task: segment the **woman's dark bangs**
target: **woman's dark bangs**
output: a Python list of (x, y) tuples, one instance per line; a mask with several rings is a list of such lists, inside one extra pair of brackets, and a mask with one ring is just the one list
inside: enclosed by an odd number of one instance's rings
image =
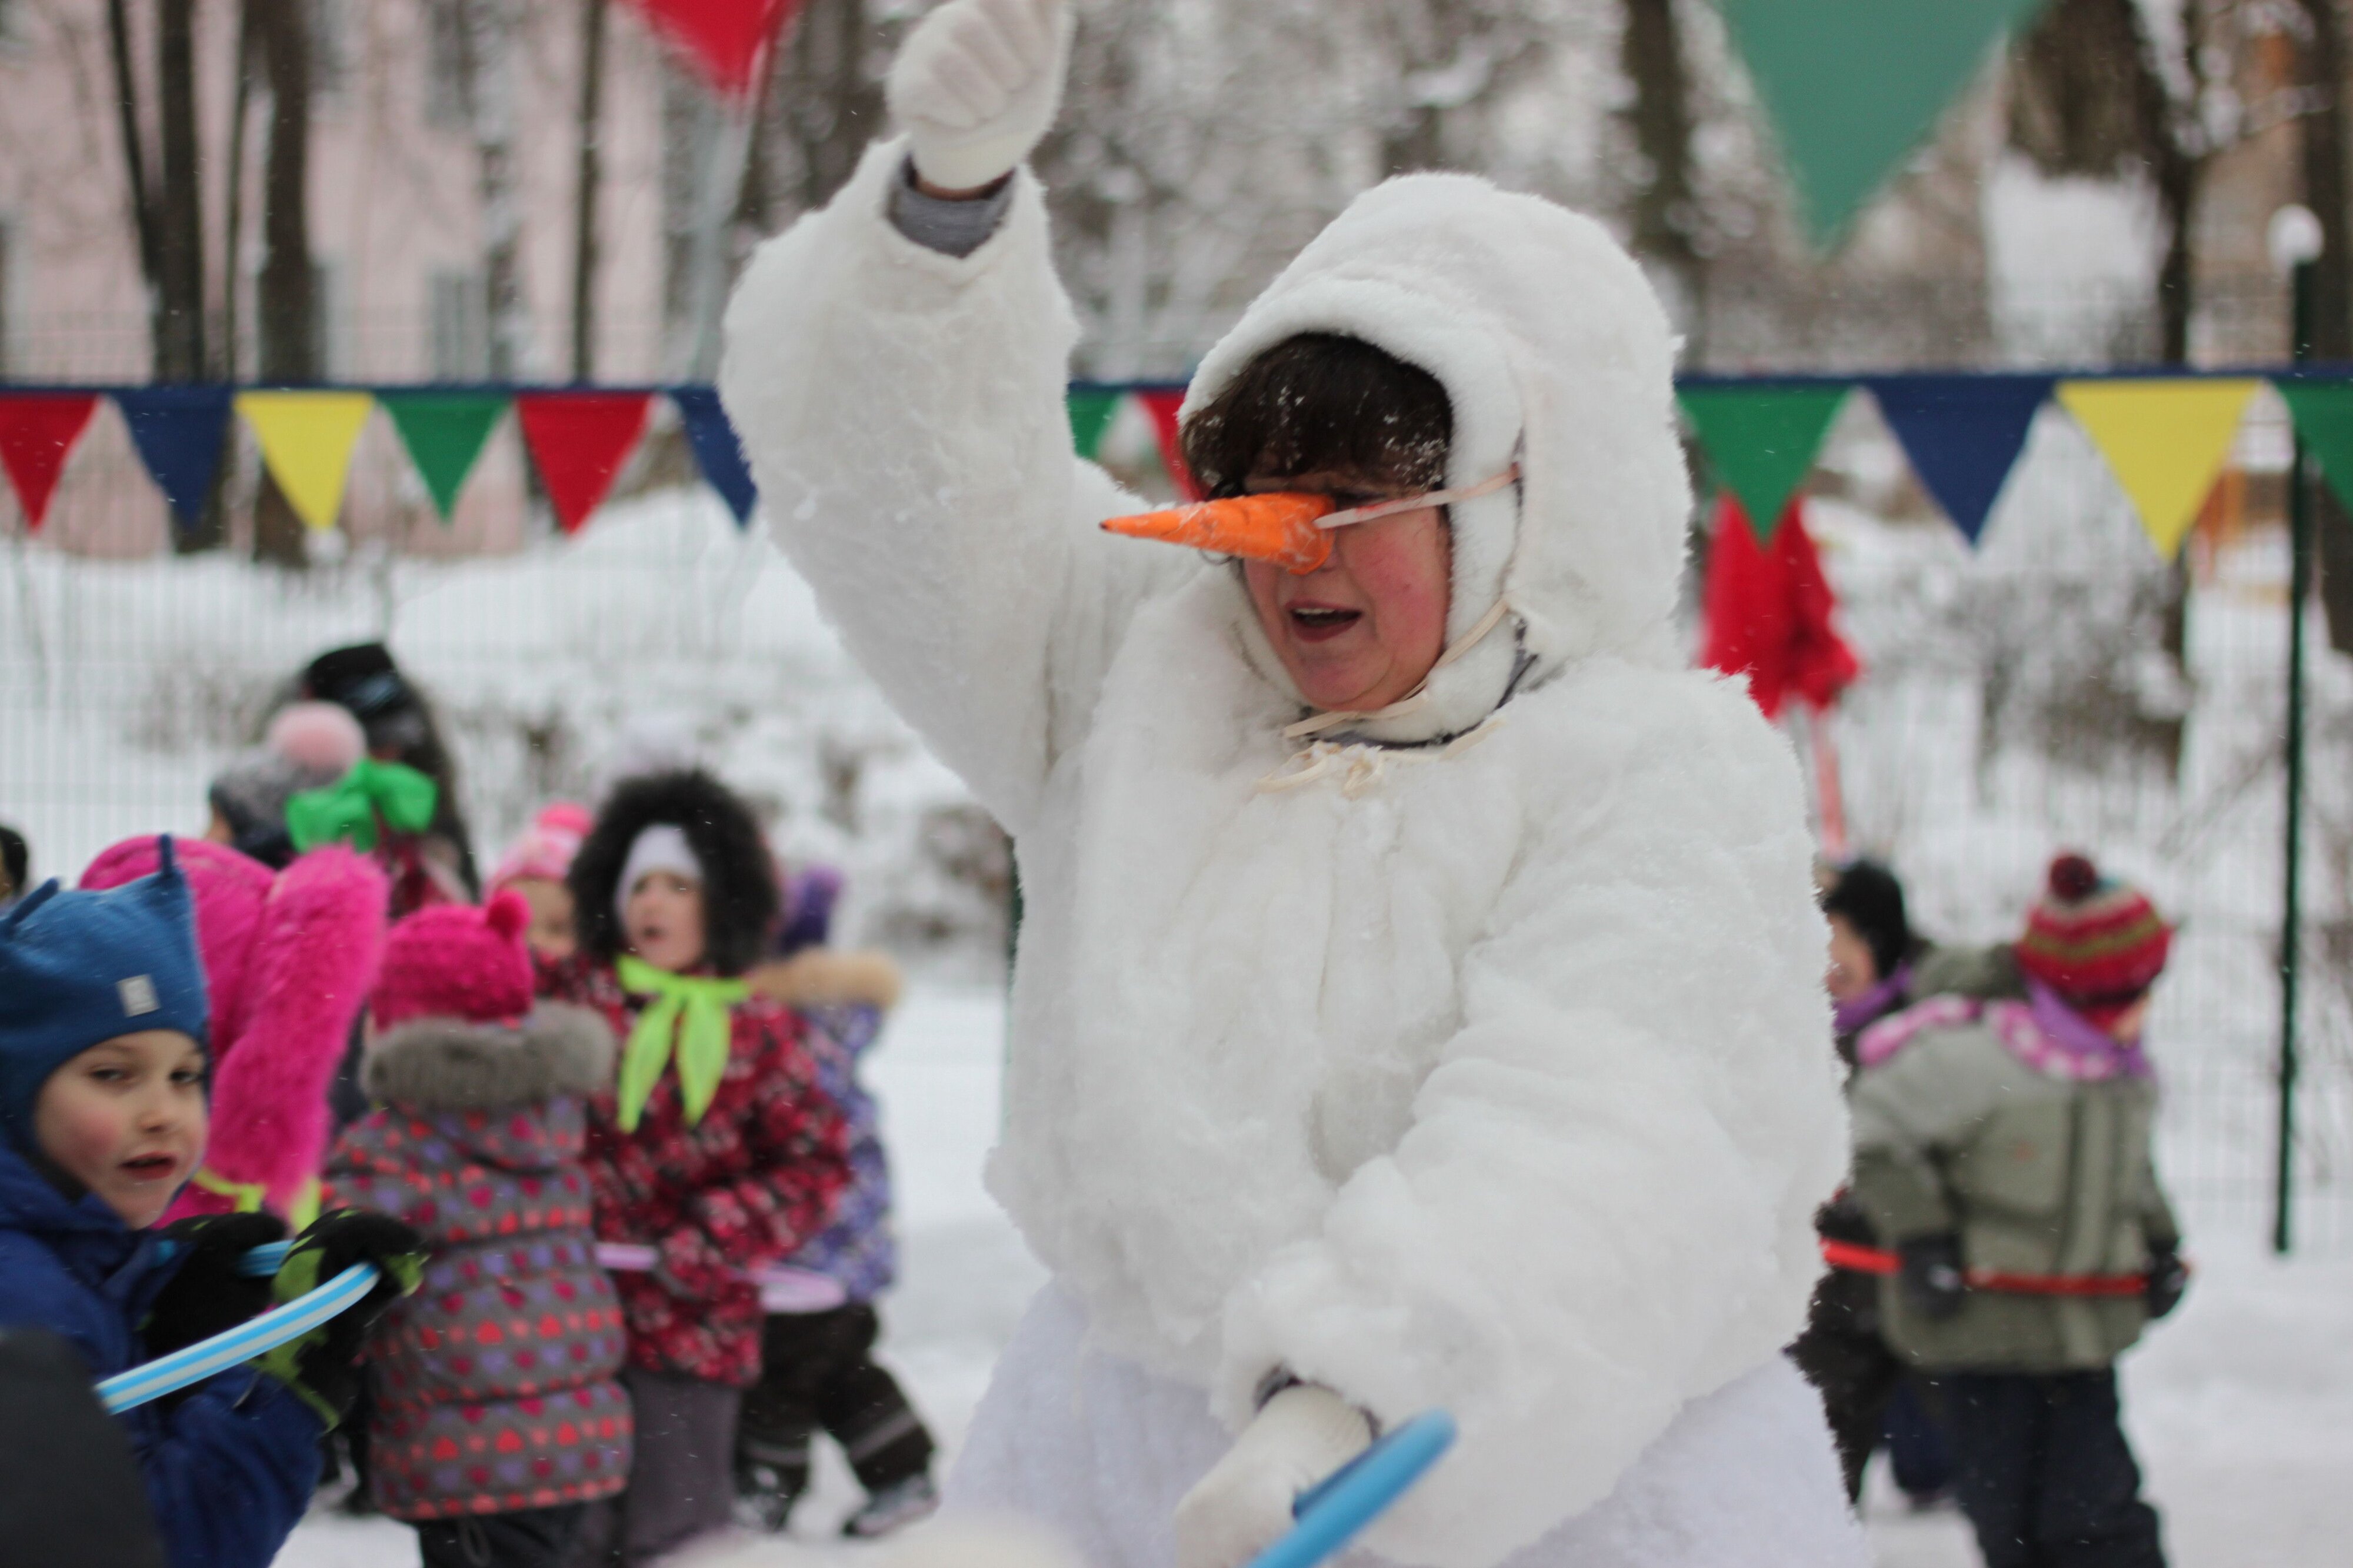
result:
[(1250, 475), (1352, 474), (1406, 488), (1432, 488), (1443, 482), (1451, 435), (1451, 405), (1437, 378), (1362, 341), (1335, 334), (1302, 334), (1261, 353), (1183, 428), (1185, 459), (1208, 495), (1239, 495)]

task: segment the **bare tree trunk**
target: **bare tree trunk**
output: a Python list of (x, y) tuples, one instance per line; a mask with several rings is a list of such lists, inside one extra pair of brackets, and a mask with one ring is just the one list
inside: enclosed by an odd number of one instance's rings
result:
[[(864, 0), (809, 0), (797, 16), (780, 53), (781, 68), (768, 85), (771, 104), (796, 153), (797, 182), (790, 195), (799, 211), (822, 206), (847, 183), (870, 141), (880, 132), (884, 118), (882, 84), (873, 72), (876, 25)], [(744, 216), (760, 223), (767, 215), (746, 210)]]
[(522, 205), (516, 180), (513, 57), (515, 26), (511, 0), (460, 0), (461, 88), (476, 152), (476, 180), (481, 227), (481, 261), (489, 339), (489, 372), (494, 379), (512, 380), (521, 373), (527, 353), (529, 322), (522, 302), (519, 247)]
[(609, 0), (584, 0), (582, 60), (579, 106), (571, 335), (571, 374), (575, 381), (586, 382), (594, 376), (596, 310), (595, 290), (597, 264), (597, 209), (601, 174), (599, 136)]
[[(2308, 107), (2301, 121), (2303, 201), (2320, 220), (2324, 247), (2313, 266), (2310, 353), (2319, 361), (2353, 359), (2353, 223), (2349, 223), (2345, 77), (2347, 67), (2344, 21), (2337, 0), (2297, 0), (2307, 21), (2304, 78)], [(2332, 648), (2353, 655), (2353, 521), (2327, 485), (2314, 486), (2313, 504), (2320, 567), (2319, 590)]]
[(1432, 74), (1461, 62), (1464, 51), (1480, 47), (1481, 19), (1466, 0), (1384, 0), (1379, 23), (1396, 54), (1401, 90), (1381, 132), (1381, 156), (1384, 176), (1440, 167), (1445, 163), (1445, 112), (1459, 103), (1424, 90)]
[(1704, 268), (1692, 230), (1697, 216), (1692, 180), (1690, 83), (1674, 0), (1624, 0), (1621, 66), (1636, 94), (1628, 113), (1637, 147), (1648, 167), (1649, 179), (1633, 204), (1632, 247), (1638, 255), (1662, 266), (1682, 295), (1676, 313), (1694, 363), (1704, 354)]
[(2196, 202), (2207, 159), (2197, 124), (2197, 97), (2203, 89), (2203, 14), (2200, 0), (2178, 0), (2183, 43), (2181, 68), (2190, 84), (2191, 102), (2177, 105), (2137, 0), (2058, 0), (2019, 46), (2012, 79), (2009, 140), (2046, 174), (2118, 178), (2140, 172), (2148, 179), (2168, 226), (2168, 244), (2155, 281), (2160, 358), (2165, 363), (2186, 363), (2195, 301), (2192, 240)]
[[(2198, 97), (2203, 93), (2202, 14), (2200, 0), (2178, 0), (2189, 102), (2177, 103), (2157, 53), (2157, 43), (2136, 0), (2058, 0), (2018, 47), (2010, 107), (2010, 142), (2049, 174), (2118, 178), (2138, 172), (2148, 178), (2168, 231), (2155, 282), (2159, 360), (2169, 364), (2187, 363), (2195, 303), (2193, 220), (2208, 155), (2197, 125)], [(2166, 582), (2157, 620), (2161, 649), (2186, 679), (2190, 582), (2186, 556), (2176, 562)], [(2182, 720), (2144, 721), (2178, 777), (2184, 731)]]
[[(272, 106), (264, 174), (263, 220), (264, 258), (258, 279), (259, 374), (264, 382), (304, 383), (318, 380), (322, 366), (316, 309), (316, 282), (308, 231), (308, 165), (311, 83), (311, 56), (306, 0), (248, 0), (264, 58)], [(308, 564), (303, 523), (266, 471), (255, 510), (255, 558), (296, 567)]]
[(2305, 201), (2320, 220), (2325, 242), (2313, 276), (2313, 357), (2328, 362), (2353, 358), (2353, 225), (2349, 225), (2345, 77), (2347, 67), (2344, 22), (2338, 0), (2297, 0), (2309, 23), (2304, 74), (2308, 107), (2303, 119), (2302, 163)]
[(2204, 41), (2200, 0), (2180, 0), (2181, 64), (2191, 88), (2187, 109), (2178, 110), (2154, 64), (2145, 54), (2136, 77), (2143, 122), (2150, 127), (2150, 177), (2168, 227), (2168, 241), (2157, 280), (2161, 359), (2168, 364), (2187, 364), (2195, 293), (2193, 235), (2197, 205), (2211, 151), (2196, 141), (2196, 108), (2205, 89)]
[(146, 170), (146, 160), (125, 0), (108, 0), (109, 40), (120, 131), (123, 145), (133, 226), (151, 317), (151, 343), (162, 342), (161, 299), (156, 281), (160, 265), (153, 198)]
[(154, 349), (157, 379), (174, 383), (198, 380), (206, 374), (203, 231), (195, 87), (194, 0), (160, 0), (157, 6), (158, 92), (161, 179), (158, 190), (157, 275), (159, 336)]
[(240, 373), (239, 337), (244, 228), (245, 175), (256, 52), (250, 5), (240, 5), (236, 57), (237, 69), (227, 141), (222, 268), (222, 341), (216, 353), (221, 379), (234, 382)]

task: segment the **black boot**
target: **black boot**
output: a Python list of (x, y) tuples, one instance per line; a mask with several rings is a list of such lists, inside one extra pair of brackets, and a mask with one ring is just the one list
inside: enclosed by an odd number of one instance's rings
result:
[(748, 1527), (776, 1534), (786, 1530), (793, 1508), (807, 1488), (810, 1477), (810, 1456), (807, 1443), (773, 1444), (739, 1437), (734, 1464), (738, 1517)]

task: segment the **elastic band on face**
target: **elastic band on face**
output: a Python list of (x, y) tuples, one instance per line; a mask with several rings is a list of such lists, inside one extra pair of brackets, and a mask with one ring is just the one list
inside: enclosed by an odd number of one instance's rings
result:
[(1406, 511), (1432, 507), (1440, 507), (1482, 497), (1519, 480), (1521, 467), (1516, 461), (1500, 473), (1470, 486), (1430, 491), (1368, 505), (1335, 511), (1315, 520), (1315, 527), (1327, 530), (1371, 521)]

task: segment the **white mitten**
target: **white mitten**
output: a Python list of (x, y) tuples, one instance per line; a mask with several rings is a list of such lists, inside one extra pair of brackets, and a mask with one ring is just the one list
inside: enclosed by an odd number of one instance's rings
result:
[(1239, 1568), (1292, 1528), (1294, 1500), (1362, 1452), (1373, 1440), (1368, 1416), (1326, 1388), (1295, 1384), (1274, 1395), (1237, 1438), (1228, 1453), (1178, 1504), (1174, 1518), (1176, 1568)]
[(902, 47), (886, 79), (886, 99), (892, 116), (908, 132), (915, 170), (923, 180), (948, 190), (974, 190), (997, 181), (1021, 162), (1052, 125), (1061, 91), (1072, 23), (1066, 0), (951, 0), (923, 18)]

